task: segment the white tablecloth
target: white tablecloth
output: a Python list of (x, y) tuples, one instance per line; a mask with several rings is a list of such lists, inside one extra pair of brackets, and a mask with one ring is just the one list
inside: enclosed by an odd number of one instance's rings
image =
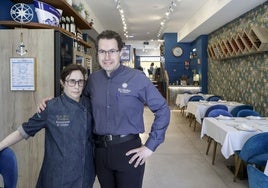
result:
[(234, 102), (223, 102), (213, 101), (199, 102), (195, 102), (189, 101), (187, 105), (187, 112), (190, 113), (194, 114), (197, 122), (199, 122), (201, 125), (201, 119), (203, 119), (205, 115), (207, 109), (211, 106), (219, 104), (226, 105), (228, 109), (229, 113), (234, 107), (241, 105), (243, 105), (242, 103)]
[(190, 97), (198, 95), (205, 97), (203, 98), (206, 99), (211, 96), (213, 96), (213, 94), (189, 94), (185, 93), (183, 94), (177, 94), (176, 100), (175, 104), (181, 108), (187, 106), (187, 104), (189, 100)]
[[(201, 138), (205, 135), (207, 135), (214, 139), (214, 140), (222, 145), (221, 151), (223, 155), (226, 159), (233, 155), (235, 151), (241, 150), (245, 142), (251, 137), (261, 132), (268, 132), (268, 118), (263, 119), (259, 120), (253, 120), (246, 118), (234, 118), (227, 120), (222, 120), (215, 118), (204, 118), (201, 131)], [(255, 131), (242, 131), (237, 129), (236, 127), (242, 124), (245, 125), (252, 127)]]

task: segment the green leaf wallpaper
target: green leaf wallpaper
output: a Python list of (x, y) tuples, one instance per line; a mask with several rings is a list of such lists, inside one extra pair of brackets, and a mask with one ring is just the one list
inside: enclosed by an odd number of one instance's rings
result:
[[(253, 105), (255, 110), (259, 112), (263, 116), (268, 116), (268, 51), (263, 52), (253, 53), (249, 55), (243, 55), (231, 58), (218, 60), (208, 59), (208, 91), (211, 93), (223, 96), (227, 100), (240, 102)], [(229, 23), (210, 34), (209, 37), (208, 46), (219, 40), (223, 40), (238, 33), (245, 31), (249, 31), (253, 26), (268, 28), (268, 2), (266, 2)]]

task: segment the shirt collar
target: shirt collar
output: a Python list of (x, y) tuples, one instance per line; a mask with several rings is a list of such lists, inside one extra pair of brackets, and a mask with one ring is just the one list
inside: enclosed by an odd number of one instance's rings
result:
[[(125, 68), (124, 67), (121, 63), (118, 68), (110, 73), (110, 77), (109, 78), (113, 78), (119, 74), (121, 72), (123, 72), (121, 71)], [(108, 78), (108, 77), (105, 71), (103, 70), (105, 74), (107, 77)]]

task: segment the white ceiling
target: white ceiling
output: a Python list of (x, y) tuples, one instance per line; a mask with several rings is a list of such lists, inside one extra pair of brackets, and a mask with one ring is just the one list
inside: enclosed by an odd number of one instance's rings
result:
[[(213, 31), (257, 6), (267, 1), (265, 0), (173, 0), (177, 7), (173, 7), (174, 11), (170, 14), (169, 18), (166, 22), (163, 33), (178, 33), (178, 42), (190, 42), (194, 40), (199, 36), (203, 34), (208, 34)], [(127, 26), (128, 34), (133, 36), (133, 38), (124, 38), (125, 41), (130, 40), (133, 42), (140, 42), (153, 40), (157, 41), (157, 35), (160, 29), (160, 23), (165, 17), (165, 13), (168, 9), (172, 1), (172, 0), (120, 0), (121, 7), (124, 11)], [(116, 0), (107, 0), (103, 1), (99, 0), (86, 0), (90, 8), (90, 17), (94, 19), (94, 28), (98, 33), (106, 29), (117, 31), (123, 36), (123, 27), (119, 12), (116, 8)]]

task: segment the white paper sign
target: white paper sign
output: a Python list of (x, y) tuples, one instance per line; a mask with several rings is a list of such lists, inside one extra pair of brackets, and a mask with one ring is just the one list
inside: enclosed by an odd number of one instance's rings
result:
[(11, 90), (14, 91), (19, 90), (34, 91), (35, 89), (35, 65), (34, 58), (10, 58), (10, 72), (11, 86)]

